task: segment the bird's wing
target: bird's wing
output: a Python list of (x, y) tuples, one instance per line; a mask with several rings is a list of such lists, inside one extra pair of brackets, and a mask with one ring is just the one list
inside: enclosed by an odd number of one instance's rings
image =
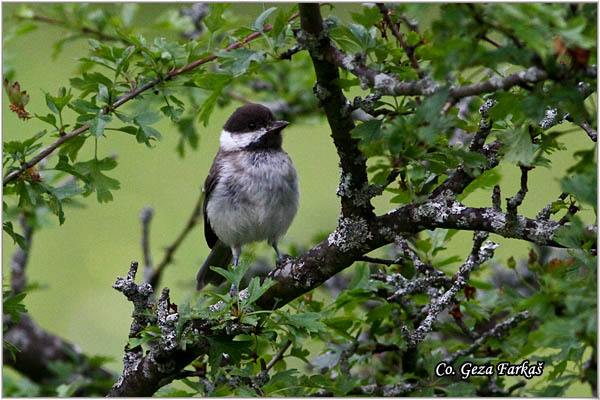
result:
[(210, 198), (212, 192), (218, 182), (219, 174), (219, 167), (217, 163), (215, 158), (211, 167), (208, 175), (205, 181), (203, 189), (204, 193), (203, 210), (205, 239), (209, 247), (212, 249), (217, 242), (218, 238), (211, 226), (207, 214), (207, 204)]

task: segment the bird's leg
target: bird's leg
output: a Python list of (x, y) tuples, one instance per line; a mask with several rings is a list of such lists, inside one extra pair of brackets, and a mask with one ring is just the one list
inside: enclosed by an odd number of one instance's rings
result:
[(291, 259), (292, 258), (290, 255), (286, 254), (282, 254), (279, 250), (277, 246), (277, 242), (275, 241), (274, 241), (270, 243), (277, 255), (276, 264), (278, 266), (282, 263), (286, 261), (287, 259)]
[[(232, 247), (233, 262), (232, 269), (234, 269), (238, 266), (241, 252), (241, 247)], [(238, 289), (234, 283), (232, 283), (231, 287), (229, 292), (231, 297), (233, 297), (238, 294)]]
[(272, 245), (272, 246), (275, 251), (277, 255), (277, 258), (278, 260), (281, 259), (282, 256), (277, 246), (277, 244), (275, 241)]

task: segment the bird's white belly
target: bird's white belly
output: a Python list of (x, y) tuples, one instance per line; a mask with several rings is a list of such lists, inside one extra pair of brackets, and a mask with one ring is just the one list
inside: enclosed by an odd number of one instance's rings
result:
[(248, 243), (266, 240), (271, 244), (283, 236), (289, 227), (297, 211), (299, 194), (296, 173), (285, 151), (263, 157), (259, 162), (246, 162), (229, 165), (221, 170), (222, 176), (213, 191), (207, 204), (207, 216), (214, 231), (221, 241), (231, 246), (240, 246)]

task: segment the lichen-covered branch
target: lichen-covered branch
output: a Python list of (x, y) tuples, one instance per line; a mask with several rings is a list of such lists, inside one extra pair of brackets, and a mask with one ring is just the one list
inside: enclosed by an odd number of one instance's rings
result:
[[(500, 147), (500, 142), (495, 142), (485, 146), (485, 142), (491, 131), (493, 122), (489, 118), (489, 112), (497, 102), (489, 98), (479, 109), (481, 116), (478, 126), (478, 130), (474, 136), (469, 147), (469, 151), (479, 153), (486, 156), (487, 162), (483, 167), (483, 170), (488, 170), (493, 168), (498, 165), (499, 161), (497, 151)], [(453, 199), (465, 189), (476, 177), (461, 165), (450, 175), (450, 177), (435, 189), (430, 196), (430, 199), (442, 198)]]
[(351, 109), (337, 82), (339, 75), (338, 67), (322, 55), (331, 53), (334, 48), (324, 28), (319, 3), (300, 3), (299, 7), (302, 30), (296, 35), (299, 43), (309, 50), (313, 63), (317, 79), (315, 87), (315, 92), (324, 110), (331, 129), (331, 134), (340, 160), (341, 174), (339, 187), (337, 193), (341, 197), (342, 209), (342, 216), (347, 217), (358, 217), (370, 219), (374, 216), (366, 169), (366, 159), (358, 148), (358, 140), (352, 138), (350, 133), (355, 126), (351, 116)]
[(528, 191), (527, 183), (528, 181), (528, 172), (533, 168), (531, 167), (520, 166), (521, 174), (520, 184), (520, 188), (518, 192), (512, 197), (506, 199), (507, 203), (507, 214), (512, 221), (516, 217), (517, 213), (517, 209), (522, 203)]
[(454, 276), (452, 285), (444, 294), (437, 298), (432, 299), (428, 307), (427, 315), (414, 332), (408, 332), (408, 329), (404, 326), (403, 333), (409, 347), (414, 347), (420, 342), (425, 339), (426, 335), (433, 329), (433, 325), (440, 313), (450, 305), (454, 300), (456, 295), (466, 284), (469, 278), (471, 272), (481, 264), (493, 256), (493, 252), (498, 245), (490, 241), (483, 243), (487, 238), (489, 234), (486, 232), (475, 232), (473, 249), (466, 262), (462, 265)]
[(414, 266), (418, 273), (422, 274), (425, 276), (434, 276), (438, 277), (445, 276), (443, 272), (436, 269), (429, 263), (424, 263), (421, 259), (410, 247), (408, 242), (405, 238), (401, 236), (397, 236), (395, 239), (395, 243), (404, 255), (412, 260)]
[[(383, 95), (396, 96), (412, 96), (419, 95), (428, 96), (436, 93), (445, 87), (428, 77), (414, 82), (400, 82), (393, 75), (371, 69), (355, 58), (332, 46), (324, 54), (325, 58), (339, 67), (348, 71), (359, 78), (364, 86), (370, 87)], [(448, 101), (452, 103), (464, 97), (505, 90), (518, 85), (532, 84), (551, 79), (550, 75), (545, 71), (537, 67), (530, 68), (502, 77), (493, 77), (489, 79), (475, 84), (451, 87), (448, 96)], [(596, 66), (592, 66), (584, 71), (586, 77), (595, 77)]]

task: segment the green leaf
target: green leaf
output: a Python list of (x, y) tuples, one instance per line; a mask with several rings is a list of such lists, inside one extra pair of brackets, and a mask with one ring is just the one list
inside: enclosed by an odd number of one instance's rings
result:
[(237, 267), (231, 267), (228, 271), (222, 268), (216, 267), (210, 267), (210, 269), (216, 272), (224, 277), (229, 282), (236, 285), (239, 288), (240, 283), (242, 279), (247, 271), (249, 267), (249, 262), (240, 262)]
[(244, 304), (254, 304), (267, 290), (273, 286), (276, 282), (269, 278), (265, 279), (265, 280), (261, 286), (260, 281), (260, 277), (253, 277), (250, 282), (248, 286), (248, 291), (249, 297), (244, 300)]
[(366, 263), (359, 263), (355, 268), (355, 270), (351, 280), (348, 286), (349, 290), (360, 288), (361, 289), (367, 288), (366, 287), (370, 278), (370, 273), (369, 268)]
[(56, 124), (56, 117), (52, 114), (48, 114), (45, 116), (37, 115), (36, 113), (35, 117), (53, 126), (58, 129), (57, 125)]
[(470, 383), (466, 382), (457, 382), (452, 384), (447, 387), (447, 397), (476, 397), (476, 386)]
[(49, 93), (45, 93), (46, 104), (51, 111), (56, 114), (60, 114), (59, 113), (58, 107), (55, 104), (52, 97)]
[(66, 184), (56, 187), (52, 190), (55, 196), (60, 200), (68, 199), (84, 193), (85, 193), (85, 189), (81, 187), (75, 182), (71, 182)]
[(502, 136), (503, 145), (502, 150), (505, 155), (505, 160), (526, 166), (531, 165), (534, 159), (534, 149), (531, 137), (527, 129), (522, 127), (521, 129), (512, 129), (506, 130)]
[(112, 121), (112, 116), (108, 115), (99, 115), (91, 119), (86, 122), (90, 127), (90, 132), (97, 138), (101, 137), (104, 133), (105, 126)]
[(22, 292), (11, 296), (12, 292), (8, 291), (3, 293), (3, 314), (11, 316), (10, 321), (17, 324), (20, 320), (22, 314), (27, 312), (26, 306), (22, 303), (28, 292)]
[(264, 26), (266, 19), (278, 8), (276, 7), (272, 7), (262, 12), (255, 21), (252, 26), (252, 30), (259, 32), (261, 32), (264, 30)]
[(413, 31), (410, 31), (406, 36), (406, 44), (409, 46), (416, 46), (420, 41), (421, 40), (419, 34)]
[(593, 166), (581, 174), (575, 174), (570, 177), (565, 177), (561, 179), (561, 189), (565, 192), (571, 194), (580, 201), (588, 204), (595, 208), (597, 204), (597, 186), (596, 171), (595, 173), (596, 166)]
[(25, 242), (25, 238), (19, 234), (14, 231), (13, 226), (11, 222), (3, 222), (3, 231), (5, 232), (13, 239), (14, 243), (17, 243), (20, 247), (24, 249), (26, 247)]
[(168, 105), (161, 107), (161, 109), (160, 109), (163, 114), (171, 119), (171, 121), (176, 123), (179, 121), (184, 110), (180, 108), (176, 108), (172, 106)]
[(233, 78), (230, 74), (218, 73), (200, 73), (194, 75), (193, 81), (194, 85), (200, 88), (208, 90), (217, 90), (223, 88), (233, 80)]
[(219, 58), (223, 59), (221, 66), (225, 69), (229, 70), (235, 77), (243, 74), (249, 69), (252, 62), (255, 62), (259, 64), (263, 63), (266, 58), (266, 53), (263, 51), (255, 51), (245, 48), (238, 48), (227, 52), (223, 50), (218, 53)]
[(380, 154), (383, 150), (383, 141), (385, 137), (384, 132), (381, 128), (383, 124), (381, 120), (374, 119), (366, 121), (356, 126), (351, 132), (352, 137), (360, 140), (360, 146), (362, 151), (368, 156)]
[(65, 143), (61, 146), (59, 151), (59, 155), (67, 155), (73, 163), (76, 159), (79, 151), (85, 142), (87, 138), (85, 134), (81, 134), (74, 137)]
[(100, 83), (99, 85), (98, 83), (98, 90), (97, 101), (101, 103), (108, 104), (110, 104), (110, 97), (108, 89), (104, 84)]
[(115, 160), (109, 157), (107, 157), (101, 160), (95, 159), (84, 162), (77, 163), (73, 167), (77, 172), (88, 177), (90, 185), (96, 190), (98, 203), (113, 201), (113, 196), (111, 190), (117, 190), (121, 187), (119, 181), (104, 174), (101, 172), (114, 169), (118, 163)]
[(277, 311), (277, 314), (283, 317), (284, 323), (286, 323), (300, 329), (304, 329), (310, 332), (318, 333), (324, 331), (326, 327), (323, 323), (319, 321), (321, 314), (314, 312), (309, 312), (298, 314), (292, 314), (280, 311)]
[(180, 136), (177, 147), (177, 151), (182, 158), (185, 154), (185, 145), (186, 141), (193, 149), (197, 149), (199, 137), (195, 127), (195, 123), (193, 118), (182, 118), (177, 125)]
[(203, 123), (204, 127), (207, 127), (212, 113), (214, 110), (217, 101), (220, 96), (221, 91), (219, 90), (212, 93), (204, 102), (198, 111), (199, 113), (199, 120)]
[(222, 14), (223, 14), (225, 10), (231, 6), (231, 4), (221, 3), (210, 3), (210, 14), (205, 17), (203, 21), (209, 31), (214, 32), (224, 26), (226, 21), (222, 18)]
[(76, 99), (68, 105), (75, 111), (80, 114), (92, 113), (95, 114), (100, 112), (101, 108), (90, 102), (86, 100), (80, 99)]

